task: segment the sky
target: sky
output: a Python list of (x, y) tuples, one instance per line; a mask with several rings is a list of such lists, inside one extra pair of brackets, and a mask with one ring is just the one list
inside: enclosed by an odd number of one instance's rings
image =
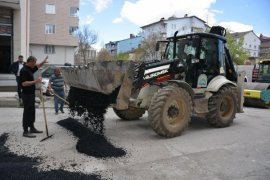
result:
[(80, 23), (80, 27), (86, 25), (98, 35), (98, 40), (95, 46), (98, 50), (108, 42), (121, 40), (129, 38), (130, 34), (136, 35), (142, 31), (140, 27), (158, 21), (163, 17), (166, 19), (171, 16), (182, 17), (186, 14), (190, 16), (194, 15), (205, 21), (211, 26), (216, 25), (220, 25), (235, 32), (240, 32), (252, 30), (258, 35), (262, 34), (266, 36), (270, 36), (270, 0), (124, 0), (80, 0), (80, 8), (79, 13)]

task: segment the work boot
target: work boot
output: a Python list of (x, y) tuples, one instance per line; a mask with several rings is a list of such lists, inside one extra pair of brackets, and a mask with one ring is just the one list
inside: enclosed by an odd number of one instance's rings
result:
[(23, 132), (23, 137), (33, 138), (37, 137), (36, 136), (26, 131)]
[(30, 133), (43, 133), (43, 131), (40, 131), (34, 128), (30, 128)]

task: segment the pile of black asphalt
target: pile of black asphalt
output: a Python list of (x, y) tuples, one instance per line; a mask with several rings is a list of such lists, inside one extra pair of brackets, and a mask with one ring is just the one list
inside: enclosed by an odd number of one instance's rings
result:
[(76, 148), (78, 152), (83, 153), (89, 156), (92, 156), (98, 158), (116, 158), (121, 157), (126, 155), (126, 151), (122, 148), (115, 147), (105, 136), (104, 134), (99, 134), (86, 127), (76, 120), (75, 120), (71, 118), (69, 118), (56, 122), (60, 125), (64, 127), (68, 130), (70, 131), (79, 139), (76, 145)]
[(93, 175), (85, 174), (77, 172), (71, 172), (60, 169), (56, 170), (44, 171), (39, 171), (36, 167), (37, 165), (41, 163), (42, 159), (40, 158), (32, 158), (23, 156), (19, 156), (11, 152), (10, 152), (8, 148), (4, 146), (8, 138), (8, 135), (9, 134), (5, 133), (0, 136), (0, 178), (1, 180), (20, 179), (35, 179), (44, 180), (42, 179), (55, 180), (64, 179), (68, 180), (79, 179), (96, 180), (101, 179), (100, 175)]

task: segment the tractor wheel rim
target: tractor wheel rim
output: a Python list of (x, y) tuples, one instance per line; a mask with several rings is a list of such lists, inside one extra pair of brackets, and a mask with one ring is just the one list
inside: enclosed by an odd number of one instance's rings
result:
[(233, 101), (231, 97), (229, 96), (225, 96), (222, 100), (220, 107), (220, 110), (221, 116), (225, 118), (230, 116), (233, 110)]
[(180, 122), (181, 120), (180, 116), (182, 115), (182, 114), (181, 108), (183, 108), (183, 106), (181, 102), (179, 103), (178, 104), (176, 100), (172, 101), (174, 102), (171, 102), (168, 108), (167, 113), (168, 121), (170, 125), (174, 125)]

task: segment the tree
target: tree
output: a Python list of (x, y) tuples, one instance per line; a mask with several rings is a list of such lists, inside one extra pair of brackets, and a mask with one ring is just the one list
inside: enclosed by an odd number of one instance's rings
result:
[(116, 58), (118, 59), (116, 60), (129, 60), (129, 53), (119, 53)]
[(244, 64), (244, 61), (248, 59), (249, 55), (245, 50), (243, 47), (243, 41), (245, 40), (241, 36), (239, 40), (234, 39), (232, 35), (233, 34), (228, 33), (228, 29), (227, 31), (227, 36), (226, 34), (227, 41), (227, 45), (231, 55), (233, 62), (238, 65)]
[(88, 53), (89, 49), (90, 51), (91, 46), (97, 42), (98, 35), (92, 30), (89, 29), (91, 28), (87, 25), (84, 25), (82, 28), (77, 31), (77, 35), (79, 42), (78, 44), (79, 48), (78, 53), (79, 53), (85, 65), (86, 63), (87, 65)]
[(142, 42), (140, 47), (135, 50), (135, 55), (136, 59), (143, 60), (152, 60), (156, 58), (156, 45), (157, 41), (162, 39), (160, 33), (151, 33), (150, 35), (145, 38)]
[(97, 60), (102, 61), (106, 61), (113, 60), (113, 56), (109, 53), (107, 49), (103, 48), (99, 51), (97, 58)]

